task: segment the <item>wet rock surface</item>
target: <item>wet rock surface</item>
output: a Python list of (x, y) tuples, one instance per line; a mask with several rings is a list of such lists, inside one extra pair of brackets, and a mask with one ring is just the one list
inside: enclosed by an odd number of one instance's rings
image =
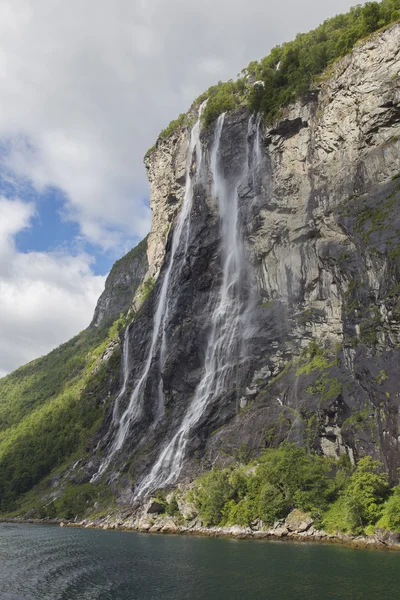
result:
[(316, 529), (312, 526), (301, 532), (289, 530), (285, 525), (276, 524), (272, 529), (265, 528), (257, 529), (237, 526), (225, 527), (205, 527), (200, 520), (187, 521), (166, 515), (147, 515), (143, 507), (128, 518), (121, 512), (112, 513), (105, 517), (90, 519), (71, 521), (66, 520), (36, 519), (23, 520), (19, 519), (3, 519), (2, 522), (9, 522), (46, 524), (58, 524), (63, 526), (136, 531), (146, 533), (194, 535), (213, 537), (230, 537), (235, 539), (274, 540), (284, 540), (296, 542), (313, 542), (334, 543), (347, 545), (357, 548), (364, 548), (394, 550), (400, 550), (400, 539), (399, 534), (377, 529), (374, 534), (358, 536), (343, 534), (330, 534)]
[[(346, 454), (353, 463), (366, 454), (383, 461), (394, 483), (400, 466), (400, 390), (398, 380), (400, 355), (400, 25), (396, 25), (357, 47), (352, 54), (335, 64), (333, 75), (314, 92), (287, 109), (279, 122), (268, 128), (258, 124), (244, 109), (225, 117), (218, 154), (219, 169), (233, 197), (238, 192), (238, 227), (246, 265), (241, 296), (244, 333), (234, 361), (230, 361), (231, 376), (220, 395), (213, 397), (191, 428), (180, 479), (184, 481), (213, 466), (230, 464), (244, 448), (253, 457), (266, 447), (275, 447), (287, 439), (334, 458)], [(220, 297), (224, 252), (218, 203), (212, 191), (212, 153), (216, 129), (201, 132), (203, 158), (194, 189), (189, 233), (176, 252), (178, 267), (170, 275), (163, 356), (156, 354), (144, 386), (144, 407), (105, 477), (120, 504), (130, 504), (137, 488), (179, 428), (203, 376), (214, 311)], [(146, 162), (150, 180), (153, 223), (148, 243), (148, 276), (157, 280), (130, 329), (130, 371), (123, 409), (141, 377), (149, 348), (158, 302), (173, 250), (173, 236), (184, 197), (186, 169), (196, 169), (196, 155), (188, 156), (190, 131), (183, 128), (160, 142)], [(114, 434), (110, 412), (97, 440), (100, 456), (108, 453)], [(274, 535), (321, 535), (308, 527), (291, 530), (283, 524)], [(159, 418), (160, 389), (163, 397), (164, 414)], [(101, 458), (92, 458), (90, 469), (95, 469)]]

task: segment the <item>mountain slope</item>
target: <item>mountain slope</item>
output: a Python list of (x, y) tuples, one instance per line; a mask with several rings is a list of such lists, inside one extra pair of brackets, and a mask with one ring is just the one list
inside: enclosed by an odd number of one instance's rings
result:
[(329, 76), (310, 93), (284, 109), (279, 119), (269, 127), (244, 106), (220, 116), (210, 129), (195, 125), (200, 106), (195, 104), (188, 115), (193, 127), (182, 124), (160, 140), (146, 160), (150, 181), (153, 224), (149, 239), (150, 272), (158, 279), (145, 308), (128, 333), (136, 342), (129, 345), (129, 365), (126, 390), (119, 402), (116, 421), (109, 421), (100, 444), (102, 454), (87, 465), (87, 475), (103, 474), (122, 504), (158, 488), (189, 479), (212, 465), (230, 463), (243, 445), (253, 457), (264, 447), (287, 441), (305, 445), (312, 451), (334, 457), (346, 455), (354, 463), (366, 454), (383, 461), (394, 482), (400, 465), (397, 371), (400, 357), (398, 353), (399, 226), (400, 120), (400, 26), (396, 24), (359, 44), (352, 53), (336, 63)]
[[(167, 128), (145, 160), (151, 188), (152, 227), (147, 244), (148, 263), (117, 264), (96, 310), (92, 326), (72, 342), (39, 361), (39, 369), (29, 365), (2, 381), (6, 427), (0, 438), (0, 478), (4, 508), (18, 507), (18, 496), (40, 481), (33, 503), (45, 514), (85, 514), (111, 501), (130, 507), (158, 488), (170, 489), (216, 466), (225, 466), (288, 442), (305, 447), (309, 453), (355, 464), (366, 455), (382, 461), (394, 484), (400, 463), (399, 383), (400, 221), (400, 24), (396, 24), (357, 44), (352, 53), (337, 61), (312, 89), (282, 108), (272, 124), (251, 110), (252, 93), (260, 84), (251, 77), (228, 105), (215, 89), (197, 101), (185, 116)], [(121, 330), (124, 353), (121, 370), (120, 345), (114, 341), (118, 324), (108, 330), (109, 323), (133, 296), (133, 307)], [(98, 371), (92, 369), (107, 346), (107, 359)], [(398, 1), (381, 3), (397, 11)], [(131, 277), (137, 270), (141, 274), (133, 285)], [(106, 488), (110, 496), (97, 500)]]
[[(32, 362), (0, 380), (0, 490), (1, 508), (8, 510), (13, 507), (16, 498), (37, 483), (55, 467), (60, 465), (77, 453), (82, 453), (85, 445), (101, 423), (111, 394), (118, 388), (120, 357), (118, 331), (129, 308), (134, 294), (142, 281), (147, 269), (146, 239), (124, 258), (117, 262), (108, 276), (105, 289), (96, 308), (94, 320), (90, 327), (47, 355)], [(103, 355), (108, 347), (109, 352)]]

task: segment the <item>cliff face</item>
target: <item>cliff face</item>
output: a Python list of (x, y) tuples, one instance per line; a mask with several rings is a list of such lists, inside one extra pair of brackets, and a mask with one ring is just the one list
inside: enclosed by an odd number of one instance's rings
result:
[[(65, 480), (76, 475), (76, 455), (82, 454), (93, 436), (93, 432), (103, 420), (109, 406), (117, 394), (120, 386), (120, 347), (118, 329), (122, 322), (121, 313), (126, 316), (131, 306), (132, 298), (148, 267), (145, 241), (115, 264), (107, 280), (105, 292), (101, 296), (91, 326), (48, 354), (20, 368), (0, 381), (0, 511), (5, 513), (25, 504), (28, 511), (35, 507), (37, 515), (44, 510), (36, 507), (47, 505), (54, 498), (62, 494), (62, 489), (59, 485), (60, 472), (53, 478), (51, 484), (45, 480), (43, 489), (35, 486), (63, 464), (67, 464), (74, 457), (74, 466), (66, 474)], [(36, 487), (30, 500), (23, 497), (24, 493)], [(52, 494), (43, 501), (39, 499), (40, 494), (45, 493), (50, 489)]]
[(156, 279), (156, 285), (125, 334), (123, 385), (96, 441), (102, 457), (90, 459), (85, 468), (87, 478), (107, 478), (122, 503), (221, 463), (226, 463), (241, 452), (256, 454), (265, 446), (275, 446), (285, 440), (298, 442), (330, 456), (348, 455), (351, 461), (367, 454), (383, 461), (394, 480), (400, 463), (400, 389), (397, 376), (400, 365), (400, 60), (400, 25), (396, 25), (358, 46), (351, 55), (337, 63), (321, 85), (287, 110), (271, 128), (243, 109), (221, 117), (211, 130), (201, 131), (199, 125), (177, 131), (159, 143), (146, 162), (150, 180), (153, 223), (148, 242), (148, 280)]
[(114, 264), (108, 276), (105, 284), (105, 288), (97, 303), (92, 322), (90, 327), (98, 327), (106, 323), (111, 323), (120, 316), (121, 313), (125, 314), (132, 302), (133, 297), (143, 280), (148, 270), (147, 249), (147, 238), (141, 242), (132, 250)]

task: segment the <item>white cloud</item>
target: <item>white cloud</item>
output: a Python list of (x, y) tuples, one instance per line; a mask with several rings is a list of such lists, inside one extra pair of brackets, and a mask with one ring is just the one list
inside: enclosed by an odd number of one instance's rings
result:
[(34, 205), (31, 203), (24, 203), (18, 199), (11, 201), (3, 197), (0, 197), (0, 258), (5, 258), (10, 250), (13, 249), (13, 239), (16, 233), (17, 233), (29, 226), (30, 220), (35, 211)]
[(87, 326), (91, 319), (96, 301), (104, 286), (104, 277), (94, 276), (90, 268), (91, 258), (84, 254), (73, 256), (63, 253), (42, 253), (38, 252), (20, 253), (15, 250), (14, 236), (24, 228), (29, 226), (30, 219), (34, 213), (34, 206), (17, 199), (11, 200), (0, 197), (0, 376), (38, 356), (46, 353)]
[(199, 2), (184, 0), (26, 0), (1, 0), (0, 12), (0, 137), (13, 140), (13, 150), (7, 162), (18, 174), (30, 178), (39, 189), (48, 184), (61, 187), (69, 196), (68, 215), (80, 223), (83, 235), (108, 248), (125, 236), (143, 236), (149, 228), (149, 211), (143, 200), (149, 192), (141, 157), (170, 120), (189, 106), (193, 98), (220, 78), (234, 77), (249, 61), (265, 55), (272, 46), (316, 25), (324, 18), (350, 6), (353, 0), (278, 0), (203, 0)]
[[(251, 61), (267, 54), (271, 47), (315, 26), (325, 18), (350, 7), (354, 0), (204, 0), (198, 2), (186, 0), (0, 0), (0, 147), (9, 150), (0, 154), (0, 173), (17, 181), (26, 179), (41, 191), (49, 184), (61, 188), (67, 197), (64, 214), (79, 224), (82, 238), (108, 249), (125, 248), (134, 237), (143, 237), (149, 228), (148, 187), (142, 160), (145, 152), (168, 122), (189, 107), (193, 99), (218, 80), (232, 78)], [(18, 201), (6, 205), (6, 215), (0, 215), (0, 368), (3, 373), (65, 340), (89, 322), (96, 297), (101, 290), (102, 278), (93, 277), (88, 256), (51, 253), (19, 254), (14, 247), (14, 234), (28, 225), (35, 209), (32, 205)], [(23, 193), (24, 186), (17, 186), (17, 195)]]

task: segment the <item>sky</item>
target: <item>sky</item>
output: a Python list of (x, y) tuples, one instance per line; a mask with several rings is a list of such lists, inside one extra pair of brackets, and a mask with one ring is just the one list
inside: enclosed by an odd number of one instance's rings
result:
[(150, 228), (149, 192), (143, 161), (144, 154), (170, 120), (186, 110), (199, 94), (220, 80), (232, 79), (251, 61), (265, 56), (272, 47), (316, 26), (326, 18), (347, 10), (356, 2), (348, 0), (0, 0), (0, 377), (68, 340), (88, 325), (108, 272), (114, 261), (141, 240)]

